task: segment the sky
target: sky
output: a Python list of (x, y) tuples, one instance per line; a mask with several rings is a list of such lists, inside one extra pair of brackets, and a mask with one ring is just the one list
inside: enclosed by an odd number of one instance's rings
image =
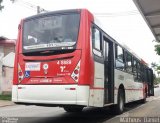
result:
[(113, 38), (120, 43), (126, 45), (140, 57), (150, 64), (154, 62), (160, 63), (160, 56), (156, 55), (156, 51), (155, 53), (154, 48), (155, 43), (152, 41), (155, 40), (155, 39), (149, 28), (138, 11), (132, 0), (77, 0), (42, 0), (16, 0), (14, 4), (8, 0), (4, 0), (3, 4), (5, 7), (0, 14), (0, 36), (2, 35), (11, 39), (17, 39), (18, 25), (21, 19), (32, 15), (36, 14), (36, 6), (40, 6), (46, 10), (49, 11), (59, 10), (66, 9), (82, 8), (86, 8), (94, 14), (97, 19), (101, 22), (106, 32), (107, 33)]

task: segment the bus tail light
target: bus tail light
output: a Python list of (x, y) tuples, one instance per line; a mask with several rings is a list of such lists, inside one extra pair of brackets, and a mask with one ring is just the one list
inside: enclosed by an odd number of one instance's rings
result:
[(71, 76), (75, 82), (78, 82), (79, 78), (80, 66), (80, 60), (77, 65), (71, 75)]
[(20, 83), (23, 79), (24, 75), (22, 70), (19, 64), (18, 65), (18, 82)]

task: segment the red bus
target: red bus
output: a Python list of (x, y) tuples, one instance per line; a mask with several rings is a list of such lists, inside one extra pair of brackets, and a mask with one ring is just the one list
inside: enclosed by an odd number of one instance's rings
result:
[(154, 94), (153, 87), (153, 73), (146, 63), (125, 47), (121, 45), (106, 33), (103, 28), (96, 20), (92, 13), (85, 9), (77, 9), (75, 10), (67, 10), (50, 12), (37, 15), (22, 19), (19, 25), (18, 39), (16, 46), (16, 53), (12, 94), (12, 100), (16, 103), (43, 105), (50, 105), (63, 107), (68, 112), (82, 111), (83, 107), (101, 107), (113, 105), (117, 113), (122, 113), (124, 109), (124, 104), (130, 102), (138, 100), (145, 101), (146, 97)]

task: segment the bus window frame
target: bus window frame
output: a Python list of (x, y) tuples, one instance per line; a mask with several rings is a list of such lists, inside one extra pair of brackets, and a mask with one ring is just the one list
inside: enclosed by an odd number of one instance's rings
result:
[[(103, 49), (102, 38), (102, 34), (103, 36), (102, 31), (96, 24), (92, 23), (91, 28), (91, 38), (92, 46), (92, 50), (93, 54), (101, 58), (105, 57), (104, 56), (103, 53)], [(100, 41), (100, 49), (98, 49), (95, 47), (95, 43), (93, 39), (93, 28), (95, 28), (99, 31)], [(99, 56), (99, 54), (100, 54), (100, 55)]]
[[(124, 49), (119, 45), (115, 43), (115, 68), (122, 71), (125, 71), (126, 67), (125, 66), (125, 58), (123, 57), (125, 57), (124, 53)], [(121, 62), (118, 58), (118, 52), (119, 50), (118, 49), (121, 48), (123, 55), (122, 61)], [(123, 66), (124, 64), (123, 69), (121, 69), (118, 67), (117, 66), (117, 61), (123, 64)], [(118, 47), (119, 47), (120, 48), (118, 48)]]
[[(76, 50), (78, 41), (79, 34), (80, 28), (81, 15), (79, 11), (70, 11), (72, 12), (57, 13), (51, 12), (51, 13), (47, 15), (43, 14), (45, 15), (37, 15), (24, 19), (22, 29), (22, 34), (24, 37), (24, 26), (25, 22), (32, 20), (38, 19), (44, 17), (54, 16), (63, 15), (78, 14), (79, 14), (79, 22), (78, 26), (77, 39), (74, 45), (70, 46), (61, 46), (57, 47), (44, 48), (43, 50), (39, 51), (39, 49), (33, 49), (36, 50), (31, 53), (30, 53), (30, 49), (29, 51), (27, 51), (22, 47), (22, 51), (23, 55), (27, 56), (29, 56), (25, 54), (29, 53), (32, 54), (39, 52), (43, 51), (41, 52), (48, 50), (52, 50), (54, 48), (54, 50), (62, 50), (62, 47), (65, 47), (64, 51), (65, 50), (69, 49), (68, 48), (68, 47), (72, 47), (73, 50)], [(24, 45), (24, 38), (23, 36), (21, 42), (22, 40), (22, 45), (23, 47)], [(31, 55), (33, 56), (35, 55)]]
[[(134, 75), (132, 74), (134, 74), (133, 71), (133, 64), (132, 66), (133, 62), (133, 55), (129, 52), (125, 50), (124, 52), (125, 60), (125, 69), (126, 73)], [(130, 68), (131, 66), (131, 71), (129, 71), (127, 70), (128, 66), (127, 57), (129, 54), (131, 57), (131, 63)]]

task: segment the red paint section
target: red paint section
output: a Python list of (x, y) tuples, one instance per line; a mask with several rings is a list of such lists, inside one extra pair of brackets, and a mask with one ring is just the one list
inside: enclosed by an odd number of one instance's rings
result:
[(144, 89), (126, 89), (124, 90), (129, 90), (138, 91), (142, 91)]
[[(94, 77), (94, 62), (92, 54), (92, 43), (90, 39), (90, 36), (91, 22), (93, 22), (93, 16), (88, 10), (84, 9), (80, 10), (76, 10), (81, 12), (80, 26), (79, 31), (77, 43), (76, 50), (71, 53), (67, 53), (58, 55), (42, 56), (24, 56), (22, 52), (22, 41), (23, 19), (21, 22), (19, 26), (18, 37), (16, 48), (16, 54), (14, 72), (14, 76), (13, 85), (22, 84), (68, 84), (89, 85), (93, 85)], [(26, 67), (26, 63), (32, 64), (33, 62), (35, 63), (39, 63), (40, 65), (39, 71), (37, 70), (31, 70), (30, 69), (29, 74), (26, 78), (25, 74), (24, 77), (20, 83), (18, 81), (18, 64), (19, 64), (21, 68), (23, 73), (27, 72), (28, 71)], [(75, 68), (79, 61), (80, 61), (80, 68), (78, 81), (76, 82), (71, 76)], [(61, 62), (65, 61), (67, 60), (71, 61), (71, 64), (62, 65), (57, 62)], [(46, 70), (42, 69), (44, 64), (47, 64), (49, 68)]]
[[(71, 77), (71, 75), (80, 59), (81, 55), (81, 50), (77, 50), (72, 53), (66, 54), (49, 56), (45, 57), (28, 56), (23, 56), (23, 54), (20, 54), (19, 61), (20, 62), (18, 62), (24, 74), (26, 70), (27, 72), (29, 67), (29, 65), (26, 66), (28, 63), (32, 65), (32, 64), (36, 63), (40, 64), (40, 68), (37, 70), (33, 70), (29, 71), (30, 73), (29, 77), (24, 77), (20, 84), (59, 84), (76, 84), (74, 80)], [(45, 64), (49, 65), (48, 66), (48, 69), (46, 70), (45, 71), (43, 67)], [(44, 61), (47, 60), (48, 60), (48, 62)], [(30, 61), (31, 62), (26, 62), (26, 61)], [(40, 61), (41, 59), (41, 63)]]
[(15, 55), (14, 68), (13, 81), (13, 85), (17, 85), (18, 83), (18, 64), (20, 51), (20, 47), (21, 48), (23, 47), (19, 45), (23, 43), (19, 43), (23, 41), (21, 40), (22, 38), (22, 29), (23, 21), (22, 19), (19, 25), (18, 34), (16, 45)]
[(76, 90), (76, 88), (70, 88), (70, 90)]
[(18, 87), (18, 89), (22, 89), (22, 87)]
[(80, 70), (80, 74), (79, 85), (91, 85), (92, 87), (94, 80), (94, 63), (92, 51), (92, 41), (90, 39), (90, 35), (91, 35), (90, 31), (91, 27), (91, 22), (93, 22), (93, 16), (89, 11), (84, 9), (83, 11), (82, 9), (81, 16), (81, 23), (79, 33), (78, 45), (82, 50), (81, 63)]

